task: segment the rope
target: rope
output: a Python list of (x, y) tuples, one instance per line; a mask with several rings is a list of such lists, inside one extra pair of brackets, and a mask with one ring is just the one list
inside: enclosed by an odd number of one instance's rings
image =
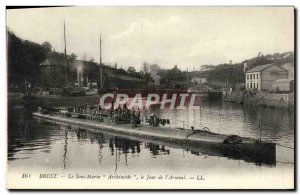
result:
[(199, 131), (205, 131), (211, 133), (212, 133), (208, 127), (205, 127), (201, 130)]
[(193, 130), (193, 132), (187, 135), (185, 139), (188, 141), (188, 137), (192, 136), (193, 135), (201, 132), (205, 132), (212, 133), (209, 129), (208, 127), (205, 127), (200, 130)]
[(193, 131), (193, 132), (187, 135), (185, 139), (188, 141), (188, 137), (189, 137), (200, 132), (194, 131)]

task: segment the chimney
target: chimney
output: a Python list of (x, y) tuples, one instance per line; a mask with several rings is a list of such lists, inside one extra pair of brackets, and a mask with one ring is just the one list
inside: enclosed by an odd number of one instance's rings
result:
[(83, 74), (82, 67), (79, 66), (77, 69), (77, 77), (78, 87), (80, 90), (82, 86)]

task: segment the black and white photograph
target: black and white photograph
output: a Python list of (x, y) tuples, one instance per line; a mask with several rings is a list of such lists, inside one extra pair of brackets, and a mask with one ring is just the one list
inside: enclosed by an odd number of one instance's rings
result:
[(291, 6), (76, 6), (54, 7), (7, 7), (6, 12), (7, 121), (7, 142), (7, 155), (6, 188), (13, 190), (41, 189), (150, 190), (291, 190), (295, 190), (295, 150), (296, 144), (295, 85), (295, 7)]

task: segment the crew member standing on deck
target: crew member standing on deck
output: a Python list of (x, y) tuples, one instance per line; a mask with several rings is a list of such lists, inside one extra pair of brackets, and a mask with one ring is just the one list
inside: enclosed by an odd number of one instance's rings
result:
[(136, 119), (135, 112), (134, 108), (132, 108), (131, 115), (131, 120), (130, 118), (131, 124), (132, 127), (136, 127), (137, 125), (136, 126), (136, 121), (135, 117)]
[(141, 115), (140, 110), (138, 107), (136, 114), (136, 119), (138, 124), (140, 124), (140, 113)]
[(123, 107), (126, 111), (127, 109), (127, 103), (125, 103), (124, 105), (123, 103)]
[(154, 113), (153, 112), (150, 116), (149, 124), (153, 126), (158, 126), (159, 125), (158, 122), (158, 118), (156, 114)]
[(114, 107), (114, 100), (112, 100), (112, 102), (110, 112), (110, 117), (113, 117)]

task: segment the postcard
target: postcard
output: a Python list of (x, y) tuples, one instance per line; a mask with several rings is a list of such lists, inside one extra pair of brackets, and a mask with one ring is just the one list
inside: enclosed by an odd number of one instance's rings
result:
[(295, 186), (295, 40), (295, 8), (291, 6), (223, 7), (203, 7), (199, 6), (183, 7), (162, 6), (152, 7), (83, 7), (6, 7), (8, 107), (7, 116), (7, 189), (92, 189), (171, 190), (176, 189), (195, 190), (242, 190), (247, 189), (294, 190)]

